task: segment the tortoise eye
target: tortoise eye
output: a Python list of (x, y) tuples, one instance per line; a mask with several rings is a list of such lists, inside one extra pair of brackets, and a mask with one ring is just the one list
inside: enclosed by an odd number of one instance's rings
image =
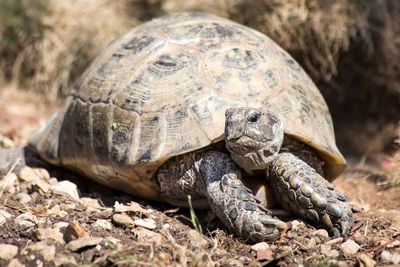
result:
[(258, 122), (259, 118), (260, 118), (260, 114), (259, 113), (255, 113), (251, 115), (248, 120), (253, 123)]

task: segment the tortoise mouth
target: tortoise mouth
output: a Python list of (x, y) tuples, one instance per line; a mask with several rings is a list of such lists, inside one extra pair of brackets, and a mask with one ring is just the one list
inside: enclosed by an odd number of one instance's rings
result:
[(238, 154), (241, 155), (245, 155), (251, 152), (254, 152), (259, 150), (268, 145), (267, 142), (263, 142), (247, 136), (243, 135), (239, 137), (230, 138), (230, 139), (226, 141), (226, 146), (228, 150), (232, 153)]

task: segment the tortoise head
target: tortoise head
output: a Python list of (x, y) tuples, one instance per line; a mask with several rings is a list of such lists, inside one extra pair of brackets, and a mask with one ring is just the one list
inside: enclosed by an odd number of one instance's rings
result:
[(268, 109), (264, 108), (231, 108), (226, 110), (225, 117), (225, 140), (227, 149), (230, 151), (232, 158), (237, 164), (249, 173), (256, 170), (266, 169), (268, 165), (277, 155), (282, 145), (284, 133), (284, 127), (282, 121), (272, 112)]

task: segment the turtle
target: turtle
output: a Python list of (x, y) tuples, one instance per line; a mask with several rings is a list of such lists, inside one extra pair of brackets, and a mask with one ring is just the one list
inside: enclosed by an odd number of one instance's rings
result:
[[(276, 205), (327, 230), (334, 236), (346, 236), (353, 222), (352, 212), (347, 198), (330, 182), (344, 171), (347, 162), (336, 146), (332, 120), (326, 103), (316, 85), (295, 60), (274, 41), (262, 33), (227, 19), (206, 13), (188, 12), (163, 16), (135, 27), (112, 42), (100, 53), (82, 75), (65, 104), (48, 122), (33, 132), (23, 153), (37, 156), (49, 163), (71, 169), (102, 184), (146, 199), (165, 202), (179, 206), (188, 206), (189, 194), (194, 208), (210, 208), (230, 231), (250, 242), (277, 240), (288, 224), (271, 213), (271, 206)], [(9, 157), (18, 153), (2, 152)]]

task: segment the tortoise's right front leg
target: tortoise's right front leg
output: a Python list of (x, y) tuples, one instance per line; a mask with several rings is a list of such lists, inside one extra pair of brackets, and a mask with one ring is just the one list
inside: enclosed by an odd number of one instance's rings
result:
[[(182, 155), (170, 161), (160, 168), (158, 175), (161, 187), (161, 191), (168, 202), (175, 204), (179, 204), (176, 197), (186, 201), (187, 195), (195, 193), (194, 199), (198, 199), (201, 196), (207, 198), (210, 207), (229, 230), (241, 237), (252, 242), (276, 240), (280, 235), (282, 230), (286, 227), (286, 223), (271, 217), (270, 212), (259, 203), (249, 189), (240, 181), (241, 171), (226, 153), (215, 151), (209, 151), (207, 152), (197, 152), (196, 154)], [(173, 169), (175, 168), (182, 168), (179, 170)]]

